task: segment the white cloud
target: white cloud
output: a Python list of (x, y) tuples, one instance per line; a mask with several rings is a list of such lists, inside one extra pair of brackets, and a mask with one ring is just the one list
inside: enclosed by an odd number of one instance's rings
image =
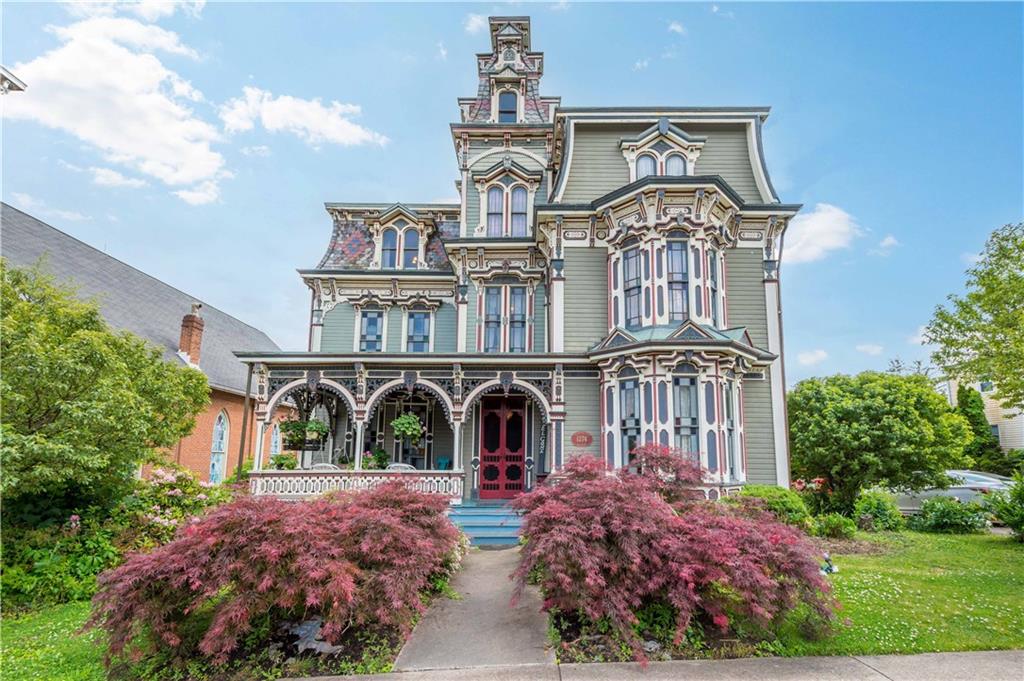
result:
[(4, 117), (29, 121), (66, 132), (97, 149), (109, 163), (117, 164), (177, 188), (195, 187), (224, 177), (224, 157), (210, 146), (221, 139), (218, 129), (198, 116), (191, 106), (204, 96), (179, 74), (165, 66), (156, 55), (160, 53), (196, 60), (199, 55), (174, 33), (124, 16), (93, 16), (66, 26), (48, 28), (62, 44), (26, 63), (15, 64), (14, 70), (32, 86), (17, 97), (4, 98)]
[(819, 364), (828, 358), (828, 354), (823, 348), (810, 351), (800, 352), (797, 357), (798, 361), (801, 365), (808, 366)]
[(55, 217), (69, 221), (76, 221), (91, 220), (91, 217), (87, 216), (75, 211), (69, 211), (51, 207), (44, 201), (23, 193), (13, 192), (11, 195), (17, 207), (27, 212), (46, 217)]
[(870, 250), (869, 254), (885, 257), (889, 255), (893, 249), (901, 245), (900, 243), (893, 235), (889, 234), (884, 237), (878, 244), (876, 248)]
[(265, 145), (255, 145), (253, 146), (245, 146), (240, 149), (241, 153), (247, 156), (252, 156), (265, 157), (270, 155), (271, 151), (269, 147)]
[(446, 60), (448, 55), (448, 51), (443, 41), (439, 41), (437, 44), (438, 52), (438, 57), (442, 60)]
[(562, 12), (570, 10), (570, 2), (567, 0), (559, 0), (550, 6), (551, 11), (557, 11)]
[(205, 0), (134, 0), (130, 1), (122, 0), (90, 0), (86, 2), (74, 1), (63, 3), (67, 10), (75, 17), (111, 16), (120, 11), (131, 14), (150, 22), (173, 15), (179, 9), (194, 18), (198, 17), (205, 5)]
[(960, 255), (961, 261), (966, 265), (973, 266), (979, 263), (982, 257), (980, 253), (965, 252)]
[(679, 35), (686, 35), (686, 29), (682, 23), (678, 21), (671, 21), (668, 25), (668, 31), (675, 33)]
[(717, 16), (724, 18), (731, 19), (735, 18), (735, 13), (730, 10), (724, 10), (717, 4), (711, 4), (711, 12)]
[(855, 348), (858, 352), (872, 356), (878, 356), (884, 351), (884, 347), (877, 344), (866, 343), (857, 345)]
[(219, 197), (220, 190), (219, 185), (216, 181), (210, 181), (201, 183), (192, 189), (180, 190), (173, 193), (185, 202), (191, 205), (205, 205), (215, 202)]
[(637, 60), (632, 67), (633, 71), (639, 71), (647, 69), (649, 65), (649, 59), (644, 59), (640, 60)]
[(360, 114), (360, 106), (332, 101), (326, 107), (319, 98), (307, 100), (285, 95), (275, 97), (272, 93), (247, 85), (243, 90), (243, 96), (230, 100), (220, 107), (219, 114), (228, 133), (233, 133), (252, 130), (258, 121), (269, 132), (291, 132), (312, 146), (327, 143), (349, 146), (369, 143), (383, 145), (389, 141), (387, 137), (351, 121), (348, 117)]
[(89, 170), (92, 175), (93, 183), (100, 186), (117, 187), (127, 187), (136, 188), (148, 185), (145, 181), (137, 178), (130, 178), (113, 169), (98, 167), (90, 167)]
[(62, 159), (58, 159), (57, 164), (61, 167), (74, 172), (80, 172), (84, 171), (84, 168), (68, 162)]
[(465, 31), (471, 34), (475, 34), (487, 29), (488, 24), (487, 18), (483, 15), (471, 13), (467, 15), (464, 21), (464, 27)]
[(798, 215), (791, 221), (786, 235), (784, 261), (789, 264), (812, 262), (826, 257), (832, 251), (849, 248), (853, 240), (862, 234), (862, 230), (852, 216), (836, 206), (825, 203), (818, 203), (810, 213)]

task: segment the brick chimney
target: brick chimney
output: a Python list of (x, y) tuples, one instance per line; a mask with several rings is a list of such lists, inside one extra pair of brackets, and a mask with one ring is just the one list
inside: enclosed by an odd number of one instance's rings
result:
[(179, 346), (179, 355), (194, 365), (199, 365), (204, 325), (204, 319), (198, 314), (202, 306), (199, 302), (193, 302), (190, 313), (185, 315), (182, 319)]

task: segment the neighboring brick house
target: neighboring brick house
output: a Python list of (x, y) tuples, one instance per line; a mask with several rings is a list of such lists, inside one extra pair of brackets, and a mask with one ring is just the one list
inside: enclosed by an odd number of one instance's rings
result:
[[(529, 17), (491, 17), (489, 51), (475, 55), (478, 87), (474, 96), (458, 99), (460, 119), (447, 130), (456, 152), (458, 200), (450, 203), (326, 203), (332, 227), (328, 248), (315, 268), (298, 271), (311, 292), (310, 344), (307, 352), (274, 353), (238, 347), (258, 378), (259, 426), (263, 432), (283, 400), (309, 402), (337, 447), (302, 458), (300, 471), (256, 471), (251, 478), (254, 493), (304, 497), (335, 488), (360, 489), (386, 476), (363, 469), (389, 462), (423, 489), (467, 501), (508, 498), (524, 492), (577, 456), (598, 457), (614, 467), (628, 466), (640, 443), (671, 445), (692, 453), (706, 467), (706, 496), (728, 495), (747, 482), (789, 485), (779, 268), (785, 228), (801, 206), (780, 202), (767, 175), (761, 141), (767, 107), (563, 107), (559, 98), (540, 95), (545, 55), (532, 49)], [(398, 414), (416, 416), (424, 433), (415, 439), (395, 434)], [(666, 86), (661, 95), (672, 101), (680, 94)], [(330, 470), (352, 460), (356, 471)]]
[[(247, 369), (231, 353), (234, 348), (255, 346), (272, 352), (280, 349), (266, 334), (215, 308), (197, 303), (197, 299), (122, 262), (7, 204), (0, 204), (0, 226), (2, 230), (2, 256), (13, 266), (28, 267), (39, 263), (60, 282), (75, 286), (81, 298), (96, 299), (105, 320), (114, 328), (129, 331), (162, 349), (166, 360), (176, 364), (196, 366), (207, 376), (211, 391), (209, 408), (197, 416), (195, 430), (167, 452), (170, 459), (192, 470), (204, 480), (220, 481), (231, 475), (236, 468), (242, 427)], [(264, 461), (280, 443), (272, 428), (271, 436), (264, 439)], [(252, 457), (255, 440), (250, 429), (249, 444), (245, 447), (246, 457)], [(286, 418), (291, 412), (286, 408), (277, 418)]]

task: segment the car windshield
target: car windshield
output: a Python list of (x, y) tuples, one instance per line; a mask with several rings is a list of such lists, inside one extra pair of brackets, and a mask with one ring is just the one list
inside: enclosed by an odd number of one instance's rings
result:
[(953, 470), (946, 473), (959, 485), (965, 482), (976, 484), (985, 484), (1002, 483), (1011, 479), (994, 474), (982, 473), (974, 471)]

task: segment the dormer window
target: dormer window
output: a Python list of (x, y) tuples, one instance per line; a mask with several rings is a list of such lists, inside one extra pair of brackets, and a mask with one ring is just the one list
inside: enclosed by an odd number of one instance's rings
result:
[(397, 266), (397, 255), (398, 249), (397, 245), (398, 239), (396, 230), (392, 229), (387, 229), (383, 231), (382, 240), (381, 263), (382, 269), (395, 269)]
[(518, 98), (516, 92), (507, 91), (499, 93), (498, 102), (498, 123), (516, 123), (518, 119), (518, 109), (517, 102)]
[(494, 186), (489, 189), (487, 193), (487, 236), (492, 237), (499, 237), (503, 234), (504, 200), (504, 189), (498, 186)]
[(648, 176), (655, 175), (657, 167), (657, 162), (653, 156), (648, 154), (644, 154), (636, 158), (636, 179), (641, 179)]
[(681, 154), (675, 153), (669, 155), (665, 161), (665, 175), (670, 176), (682, 176), (686, 175), (686, 160)]
[(521, 186), (513, 187), (511, 195), (511, 236), (516, 237), (523, 237), (527, 236), (527, 189)]

